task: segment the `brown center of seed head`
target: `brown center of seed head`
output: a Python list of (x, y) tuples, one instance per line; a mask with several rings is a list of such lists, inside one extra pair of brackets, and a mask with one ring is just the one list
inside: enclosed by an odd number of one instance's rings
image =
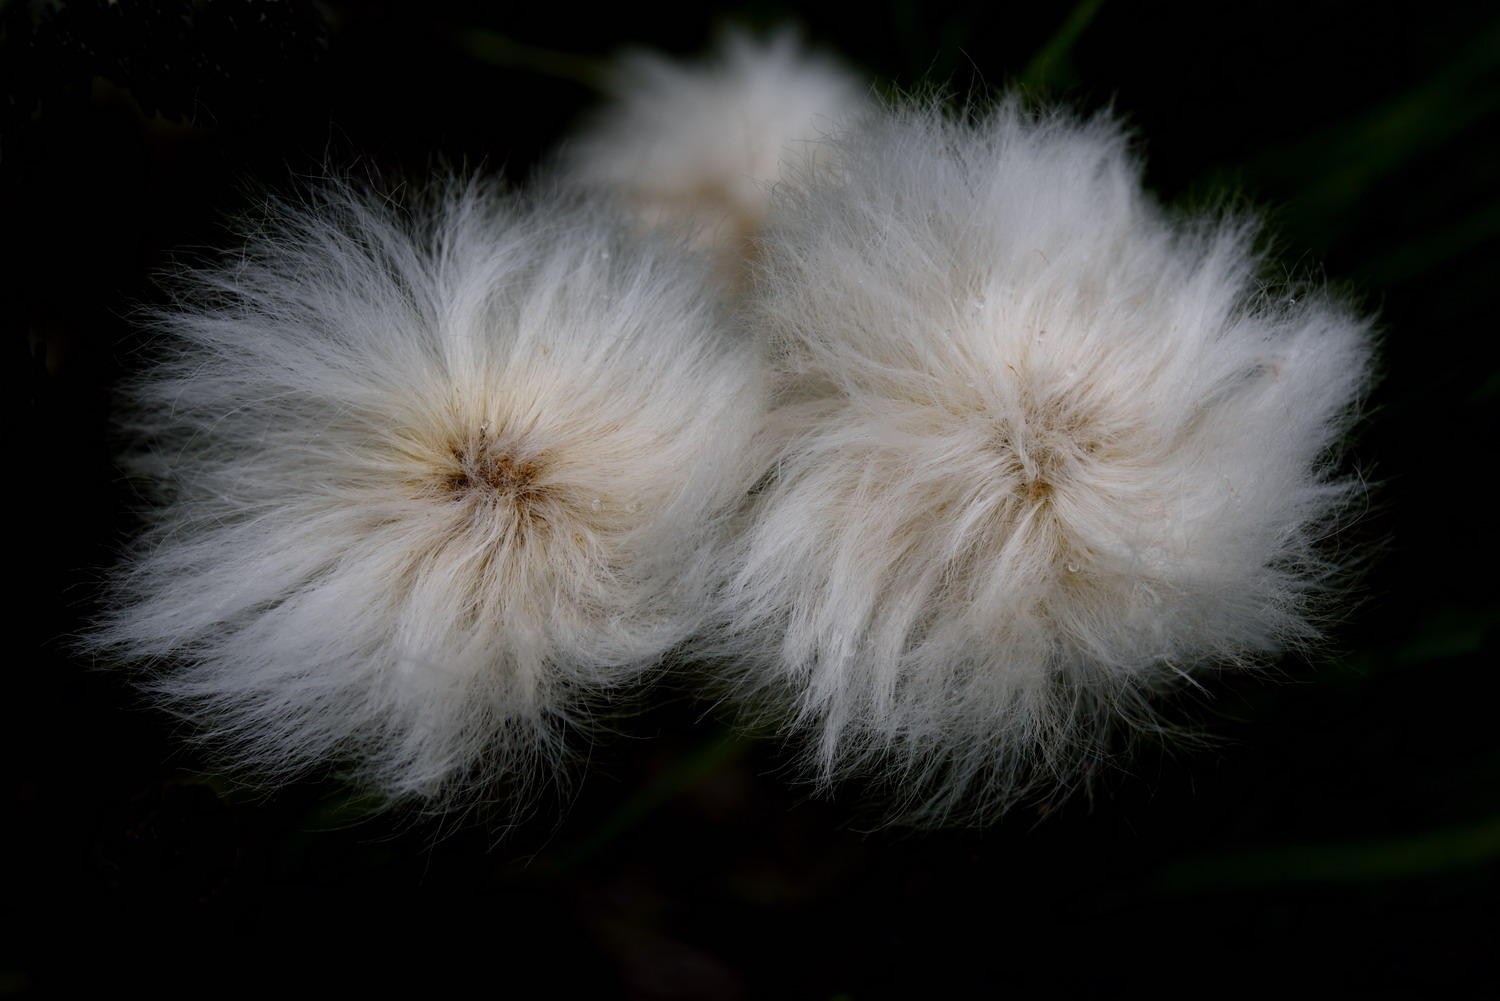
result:
[(1019, 485), (1019, 496), (1028, 506), (1050, 503), (1056, 492), (1077, 478), (1085, 465), (1099, 457), (1103, 449), (1097, 420), (1076, 400), (1061, 396), (1029, 401), (1021, 422), (1009, 422), (995, 438), (1003, 457), (1006, 471)]
[(512, 452), (499, 448), (486, 436), (482, 435), (463, 443), (455, 442), (450, 445), (450, 452), (456, 464), (443, 476), (442, 485), (448, 493), (460, 496), (471, 496), (477, 493), (507, 497), (519, 502), (533, 498), (543, 492), (537, 481), (544, 465), (538, 458), (519, 459)]

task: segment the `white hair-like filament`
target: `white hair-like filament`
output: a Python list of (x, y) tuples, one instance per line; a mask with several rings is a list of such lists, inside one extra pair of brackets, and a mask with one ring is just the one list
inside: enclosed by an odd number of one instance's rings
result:
[(1325, 542), (1360, 496), (1359, 482), (1336, 471), (1336, 451), (1371, 375), (1369, 323), (1321, 291), (1264, 292), (1251, 226), (1231, 218), (1170, 218), (1146, 194), (1122, 128), (1111, 119), (1028, 113), (1009, 101), (981, 119), (958, 119), (924, 105), (896, 111), (839, 143), (836, 171), (814, 167), (777, 190), (750, 300), (752, 326), (776, 348), (776, 403), (769, 420), (775, 472), (755, 497), (724, 591), (723, 631), (708, 642), (732, 653), (739, 692), (805, 739), (810, 770), (822, 783), (849, 773), (875, 775), (893, 792), (896, 813), (920, 822), (982, 817), (1074, 784), (1120, 726), (1152, 725), (1148, 696), (1202, 665), (1250, 665), (1318, 638), (1318, 613), (1336, 568)]
[(664, 242), (641, 238), (578, 198), (500, 196), (479, 183), (450, 181), (416, 196), (403, 208), (332, 182), (299, 203), (279, 203), (224, 263), (177, 275), (175, 301), (155, 316), (160, 359), (128, 388), (127, 424), (137, 444), (128, 465), (156, 495), (145, 534), (113, 575), (106, 613), (85, 641), (95, 649), (150, 666), (150, 690), (193, 720), (229, 762), (271, 779), (335, 763), (384, 796), (439, 802), (477, 782), (552, 779), (568, 728), (637, 679), (699, 625), (715, 536), (746, 489), (741, 454), (763, 407), (758, 359), (731, 333), (695, 257)]
[(678, 61), (652, 53), (636, 52), (620, 60), (608, 85), (609, 99), (593, 121), (564, 151), (563, 172), (572, 183), (613, 196), (645, 225), (684, 232), (714, 256), (722, 274), (737, 279), (750, 242), (763, 223), (774, 185), (790, 170), (797, 170), (831, 149), (822, 139), (867, 114), (869, 99), (859, 78), (832, 58), (805, 50), (789, 31), (762, 40), (731, 31), (712, 55), (702, 61)]

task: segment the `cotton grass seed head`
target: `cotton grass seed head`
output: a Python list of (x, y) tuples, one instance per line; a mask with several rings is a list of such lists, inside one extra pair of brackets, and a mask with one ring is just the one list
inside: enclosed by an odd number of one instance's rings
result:
[(610, 193), (647, 226), (663, 226), (691, 234), (699, 245), (714, 254), (723, 274), (737, 278), (748, 241), (762, 225), (772, 189), (784, 171), (830, 150), (821, 139), (867, 110), (866, 88), (856, 76), (833, 59), (806, 51), (789, 31), (763, 41), (732, 31), (713, 55), (700, 62), (681, 62), (650, 53), (636, 53), (621, 59), (609, 83), (609, 101), (590, 126), (565, 151), (564, 172), (583, 187)]
[(1332, 572), (1326, 540), (1359, 496), (1359, 483), (1334, 471), (1334, 452), (1370, 376), (1369, 324), (1324, 293), (1264, 286), (1250, 225), (1227, 217), (1173, 218), (1150, 200), (1116, 121), (1027, 112), (1008, 102), (978, 121), (923, 108), (895, 112), (840, 145), (837, 171), (813, 169), (778, 189), (751, 303), (753, 322), (779, 352), (778, 401), (769, 425), (778, 451), (773, 475), (756, 497), (726, 600), (727, 644), (745, 662), (738, 683), (809, 738), (811, 766), (820, 779), (872, 769), (886, 779), (909, 819), (989, 816), (1024, 797), (1070, 786), (1117, 726), (1150, 723), (1145, 696), (1203, 665), (1248, 665), (1313, 639)]
[(278, 204), (224, 263), (178, 276), (176, 300), (156, 316), (161, 360), (129, 389), (133, 471), (160, 495), (144, 538), (114, 575), (107, 613), (87, 642), (152, 668), (151, 690), (194, 719), (231, 762), (274, 776), (339, 761), (381, 794), (441, 798), (476, 780), (550, 778), (566, 727), (655, 663), (699, 623), (712, 537), (745, 488), (737, 458), (762, 406), (759, 365), (726, 328), (689, 253), (639, 239), (590, 206), (546, 197), (507, 199), (478, 184), (451, 182), (412, 197), (404, 208), (332, 183), (298, 204)]

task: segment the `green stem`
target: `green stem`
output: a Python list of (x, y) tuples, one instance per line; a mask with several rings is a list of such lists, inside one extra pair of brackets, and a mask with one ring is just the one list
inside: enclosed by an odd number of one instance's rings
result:
[(1500, 817), (1477, 824), (1388, 840), (1320, 845), (1304, 845), (1191, 859), (1166, 868), (1159, 877), (1160, 888), (1173, 892), (1196, 892), (1232, 889), (1250, 889), (1284, 884), (1366, 882), (1430, 875), (1477, 865), (1500, 858)]
[(1056, 84), (1060, 68), (1064, 66), (1071, 50), (1092, 21), (1102, 5), (1103, 0), (1082, 0), (1076, 4), (1058, 29), (1036, 54), (1020, 74), (1019, 81), (1025, 86), (1033, 88)]
[(575, 82), (595, 90), (602, 89), (607, 63), (602, 60), (527, 45), (513, 41), (491, 30), (478, 28), (461, 30), (454, 35), (457, 45), (474, 58), (497, 66), (527, 71)]

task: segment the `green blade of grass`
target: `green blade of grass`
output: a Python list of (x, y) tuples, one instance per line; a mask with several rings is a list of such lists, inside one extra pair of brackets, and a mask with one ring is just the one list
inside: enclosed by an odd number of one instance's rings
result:
[(1282, 847), (1190, 859), (1166, 868), (1158, 878), (1157, 883), (1164, 891), (1187, 893), (1314, 883), (1363, 883), (1433, 875), (1479, 865), (1500, 858), (1500, 816), (1472, 826), (1450, 828), (1396, 839)]
[(1068, 61), (1072, 49), (1093, 20), (1104, 0), (1081, 0), (1072, 9), (1057, 30), (1035, 55), (1019, 75), (1018, 82), (1028, 89), (1044, 89), (1059, 86), (1070, 76)]

